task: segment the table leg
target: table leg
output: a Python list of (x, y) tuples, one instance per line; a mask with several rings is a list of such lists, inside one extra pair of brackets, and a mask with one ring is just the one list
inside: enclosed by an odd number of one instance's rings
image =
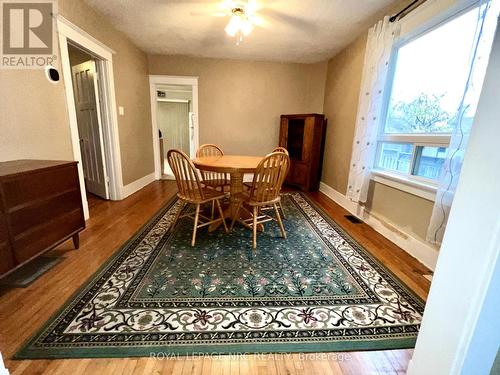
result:
[[(233, 217), (237, 215), (237, 209), (238, 201), (236, 198), (236, 194), (242, 192), (243, 188), (243, 173), (231, 173), (230, 186), (230, 202), (229, 206), (225, 208), (223, 213), (228, 225), (229, 226)], [(217, 229), (223, 222), (217, 222), (210, 225), (208, 229), (210, 233), (211, 232)]]
[(238, 213), (237, 211), (239, 202), (237, 198), (237, 194), (241, 193), (243, 190), (243, 173), (231, 173), (230, 188), (230, 202), (229, 211), (231, 219), (235, 217)]
[[(231, 172), (230, 187), (230, 199), (229, 197), (230, 204), (224, 210), (224, 216), (228, 225), (230, 225), (233, 218), (237, 215), (238, 203), (237, 195), (243, 191), (243, 178), (244, 174), (239, 172)], [(241, 209), (239, 215), (236, 219), (243, 218), (249, 218), (250, 216), (246, 210)], [(210, 225), (208, 229), (210, 233), (211, 232), (217, 229), (223, 222), (217, 222)], [(263, 225), (259, 223), (258, 230), (263, 232)]]
[[(243, 192), (243, 181), (244, 173), (231, 173), (231, 185), (230, 194), (231, 192), (230, 201), (230, 205), (229, 209), (230, 209), (231, 220), (236, 217), (236, 220), (243, 219), (247, 219), (251, 217), (251, 213), (242, 207), (239, 212), (237, 212), (239, 200), (236, 198), (236, 194)], [(262, 224), (258, 224), (257, 229), (262, 232), (264, 228)]]

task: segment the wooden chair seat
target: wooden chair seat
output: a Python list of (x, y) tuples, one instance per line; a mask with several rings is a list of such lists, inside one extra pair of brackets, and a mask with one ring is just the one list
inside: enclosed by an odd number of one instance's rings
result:
[[(248, 191), (244, 191), (233, 195), (236, 199), (237, 200), (243, 202), (243, 204), (250, 206), (258, 206), (262, 208), (263, 209), (267, 209), (263, 203), (259, 201), (255, 200), (253, 200)], [(279, 196), (272, 200), (266, 201), (266, 205), (267, 203), (272, 209), (272, 205), (276, 203), (277, 205), (280, 201), (280, 196)]]
[(223, 188), (227, 186), (230, 186), (230, 182), (226, 179), (204, 179), (202, 182), (202, 184), (208, 188), (214, 189)]
[(184, 196), (180, 193), (177, 194), (179, 198), (184, 200), (189, 203), (199, 203), (201, 204), (206, 203), (215, 199), (222, 199), (226, 196), (223, 192), (208, 188), (202, 186), (200, 191), (193, 191), (192, 196)]

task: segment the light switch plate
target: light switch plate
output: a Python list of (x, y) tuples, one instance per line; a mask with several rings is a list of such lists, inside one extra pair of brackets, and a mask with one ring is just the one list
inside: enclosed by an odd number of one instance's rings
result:
[(118, 109), (119, 115), (122, 116), (124, 115), (124, 108), (123, 106), (119, 106)]

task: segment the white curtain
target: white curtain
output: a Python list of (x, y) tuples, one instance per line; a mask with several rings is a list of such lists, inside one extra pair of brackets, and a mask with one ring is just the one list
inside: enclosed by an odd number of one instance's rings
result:
[(476, 108), (490, 53), (499, 12), (499, 0), (482, 0), (477, 10), (477, 23), (475, 37), (471, 49), (469, 71), (457, 112), (456, 123), (451, 138), (446, 158), (440, 174), (435, 202), (427, 234), (427, 241), (439, 245), (442, 241), (453, 199), (459, 178), (464, 156), (470, 133), (472, 127), (470, 121), (462, 121), (466, 118), (473, 118)]
[(353, 146), (347, 192), (347, 197), (356, 202), (366, 202), (367, 197), (371, 171), (375, 157), (377, 144), (377, 137), (382, 111), (384, 94), (390, 59), (394, 41), (399, 33), (399, 22), (389, 22), (389, 17), (385, 17), (369, 30), (363, 70)]

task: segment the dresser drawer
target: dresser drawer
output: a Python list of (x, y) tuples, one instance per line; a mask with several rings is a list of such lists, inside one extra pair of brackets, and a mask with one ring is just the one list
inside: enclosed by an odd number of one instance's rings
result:
[(77, 231), (84, 229), (85, 224), (83, 219), (82, 210), (78, 208), (43, 224), (29, 230), (13, 238), (13, 249), (15, 260), (19, 263), (23, 262), (37, 254), (53, 247)]
[(29, 230), (41, 225), (45, 225), (50, 222), (55, 220), (66, 213), (72, 211), (81, 207), (81, 195), (79, 190), (73, 190), (62, 194), (39, 200), (21, 206), (10, 213), (10, 220), (11, 232), (14, 237), (25, 231)]
[(76, 165), (66, 165), (61, 167), (45, 170), (35, 171), (29, 174), (25, 174), (11, 177), (3, 182), (3, 189), (5, 206), (4, 209), (8, 212), (17, 206), (29, 203), (36, 200), (59, 194), (64, 191), (73, 190), (78, 187), (78, 175)]

